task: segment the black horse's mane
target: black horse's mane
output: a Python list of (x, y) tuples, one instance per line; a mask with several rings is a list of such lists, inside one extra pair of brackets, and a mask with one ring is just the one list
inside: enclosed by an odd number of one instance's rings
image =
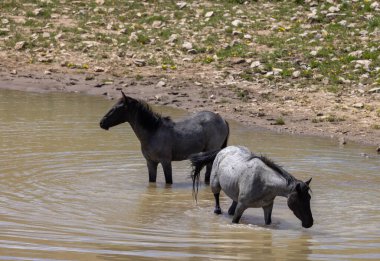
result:
[(291, 182), (296, 180), (294, 176), (293, 176), (289, 173), (283, 169), (283, 168), (267, 157), (263, 155), (261, 155), (259, 156), (252, 153), (250, 157), (249, 156), (249, 160), (256, 158), (260, 159), (266, 165), (277, 173), (281, 175), (287, 182), (287, 184), (290, 184)]
[(162, 115), (158, 113), (153, 111), (153, 110), (149, 104), (142, 100), (137, 99), (133, 99), (132, 106), (128, 108), (136, 113), (137, 113), (137, 119), (142, 126), (147, 129), (153, 131), (163, 124), (171, 125), (173, 122), (170, 117), (166, 117), (160, 116)]

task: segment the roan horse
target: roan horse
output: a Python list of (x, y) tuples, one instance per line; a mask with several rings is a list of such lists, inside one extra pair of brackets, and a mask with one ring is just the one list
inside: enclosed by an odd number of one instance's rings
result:
[[(111, 127), (128, 121), (140, 142), (143, 155), (146, 158), (149, 175), (149, 182), (156, 182), (157, 170), (158, 163), (162, 163), (166, 184), (172, 184), (172, 170), (171, 161), (179, 161), (187, 159), (191, 154), (220, 149), (227, 146), (229, 131), (229, 124), (217, 114), (207, 111), (203, 111), (181, 121), (175, 122), (168, 117), (163, 117), (153, 111), (147, 103), (127, 96), (122, 91), (122, 97), (100, 121), (100, 127), (107, 130)], [(212, 164), (208, 165), (204, 182), (209, 182)]]
[(287, 203), (289, 208), (292, 210), (296, 217), (302, 221), (302, 226), (309, 229), (313, 224), (313, 219), (310, 207), (310, 202), (309, 187), (311, 179), (305, 182), (298, 180), (266, 157), (253, 154), (248, 148), (239, 146), (229, 146), (221, 150), (197, 154), (190, 157), (193, 168), (192, 179), (193, 177), (193, 191), (196, 197), (198, 189), (200, 172), (205, 165), (213, 162), (210, 182), (212, 191), (214, 195), (216, 204), (214, 213), (218, 214), (222, 214), (219, 202), (219, 194), (222, 189), (227, 196), (231, 198), (233, 202), (228, 210), (228, 214), (233, 215), (232, 223), (238, 223), (244, 211), (248, 208), (257, 208), (262, 207), (264, 211), (264, 218), (267, 225), (271, 224), (271, 217), (274, 200), (276, 196), (288, 197)]

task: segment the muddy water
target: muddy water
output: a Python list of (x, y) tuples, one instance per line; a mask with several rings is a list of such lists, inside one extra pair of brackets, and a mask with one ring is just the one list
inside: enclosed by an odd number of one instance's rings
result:
[[(127, 123), (105, 132), (98, 127), (99, 119), (113, 103), (100, 98), (65, 94), (36, 94), (6, 91), (0, 92), (0, 260), (144, 260), (154, 258), (158, 259), (205, 260), (321, 260), (380, 259), (380, 158), (363, 158), (360, 153), (370, 153), (370, 148), (352, 144), (340, 148), (333, 140), (275, 134), (249, 129), (233, 123), (230, 144), (242, 144), (259, 153), (264, 153), (277, 161), (298, 178), (306, 179), (312, 177), (312, 208), (316, 224), (310, 229), (304, 229), (286, 206), (286, 199), (276, 198), (272, 226), (265, 226), (261, 208), (246, 211), (240, 225), (232, 225), (229, 215), (214, 216), (213, 212), (213, 198), (207, 186), (201, 186), (198, 205), (192, 200), (190, 180), (188, 176), (190, 169), (187, 162), (175, 162), (174, 167), (174, 186), (166, 187), (161, 169), (156, 185), (148, 184), (147, 170), (139, 148), (139, 144)], [(182, 111), (159, 107), (155, 109), (176, 118), (185, 115)], [(222, 196), (222, 209), (226, 210), (231, 200)]]

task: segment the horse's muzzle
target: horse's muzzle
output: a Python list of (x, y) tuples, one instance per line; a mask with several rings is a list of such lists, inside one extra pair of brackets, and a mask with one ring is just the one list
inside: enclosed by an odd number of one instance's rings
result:
[(101, 121), (100, 124), (99, 124), (102, 129), (106, 130), (110, 129), (108, 127), (104, 125), (103, 121)]
[(302, 223), (302, 227), (307, 228), (309, 228), (313, 226), (313, 221), (306, 223)]

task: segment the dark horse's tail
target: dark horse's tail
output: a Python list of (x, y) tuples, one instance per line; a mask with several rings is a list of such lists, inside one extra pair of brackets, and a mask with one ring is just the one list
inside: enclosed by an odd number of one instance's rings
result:
[(224, 142), (221, 148), (223, 149), (223, 148), (227, 147), (227, 145), (229, 137), (230, 131), (229, 124), (226, 120), (225, 123), (226, 123), (228, 132)]
[[(207, 164), (212, 163), (215, 159), (217, 155), (221, 150), (222, 149), (207, 152), (203, 152), (196, 154), (191, 155), (189, 159), (190, 159), (193, 168), (192, 171), (191, 175), (193, 182), (193, 197), (194, 195), (195, 200), (197, 200), (197, 196), (199, 184), (200, 173), (201, 171)], [(225, 144), (227, 142), (228, 138), (227, 136)]]

